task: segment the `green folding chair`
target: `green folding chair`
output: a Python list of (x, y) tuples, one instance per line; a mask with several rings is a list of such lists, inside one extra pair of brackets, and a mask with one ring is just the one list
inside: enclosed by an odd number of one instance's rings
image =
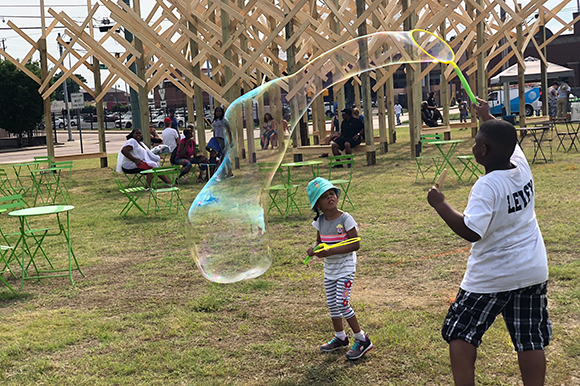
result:
[(12, 184), (9, 178), (5, 169), (0, 169), (0, 195), (5, 196), (9, 196), (17, 194), (21, 194), (23, 196), (31, 187), (17, 187)]
[[(279, 167), (277, 163), (268, 163), (258, 163), (259, 172), (261, 176), (263, 189), (267, 192), (270, 200), (270, 204), (266, 213), (269, 214), (274, 207), (283, 217), (284, 221), (289, 213), (293, 213), (294, 207), (301, 214), (302, 214), (295, 200), (295, 198), (299, 185), (291, 184), (283, 173), (283, 169)], [(276, 176), (279, 176), (279, 181), (274, 182)]]
[(124, 186), (122, 179), (126, 181), (125, 177), (120, 177), (118, 173), (113, 169), (112, 169), (115, 179), (118, 188), (120, 192), (124, 194), (128, 200), (127, 204), (125, 206), (120, 213), (121, 216), (125, 216), (129, 212), (131, 208), (135, 207), (141, 212), (146, 215), (147, 213), (139, 205), (137, 201), (146, 191), (146, 186), (131, 186), (132, 179), (128, 179), (129, 183), (129, 186)]
[[(15, 259), (20, 266), (16, 253), (19, 246), (24, 242), (21, 236), (21, 232), (14, 232), (6, 233), (0, 226), (0, 242), (2, 245), (0, 253), (0, 265), (2, 268), (0, 271), (0, 280), (9, 287), (12, 292), (15, 292), (6, 282), (2, 276), (3, 273), (9, 272), (12, 276), (17, 278), (10, 266)], [(42, 242), (48, 233), (49, 228), (41, 228), (33, 229), (29, 226), (28, 221), (24, 220), (25, 234), (33, 238), (36, 244), (34, 251), (29, 251), (31, 256), (31, 260), (26, 267), (20, 267), (24, 270), (27, 270), (32, 262), (34, 268), (38, 271), (33, 259), (40, 252), (52, 268), (52, 265), (42, 246)], [(5, 212), (22, 209), (26, 207), (25, 203), (22, 200), (22, 195), (18, 194), (16, 195), (0, 197), (0, 213)], [(18, 239), (13, 246), (7, 238), (18, 237)]]
[(63, 197), (64, 203), (69, 205), (71, 202), (69, 191), (70, 186), (72, 179), (72, 175), (73, 161), (63, 161), (61, 162), (52, 162), (51, 167), (60, 169), (60, 177), (58, 182), (55, 188), (55, 198), (59, 196)]
[[(170, 214), (174, 208), (178, 214), (180, 206), (186, 209), (179, 195), (179, 188), (176, 184), (176, 180), (181, 172), (181, 166), (177, 165), (171, 166), (154, 168), (150, 171), (153, 175), (152, 185), (149, 191), (149, 200), (147, 210), (148, 214), (153, 203), (153, 210), (160, 214), (163, 210), (168, 210)], [(161, 176), (167, 176), (170, 181), (169, 185), (158, 177)]]
[[(459, 179), (468, 182), (470, 181), (472, 177), (477, 178), (485, 173), (480, 169), (479, 165), (475, 160), (474, 155), (460, 155), (462, 156), (457, 156), (458, 160), (463, 164), (463, 169), (459, 175)], [(466, 172), (469, 176), (466, 181), (464, 178), (464, 175)]]
[(433, 177), (433, 182), (439, 173), (439, 170), (444, 163), (440, 162), (439, 156), (427, 156), (423, 155), (424, 144), (435, 141), (439, 141), (444, 139), (443, 134), (434, 133), (436, 134), (424, 134), (420, 136), (420, 155), (414, 158), (417, 165), (417, 170), (415, 180), (417, 182), (419, 174), (425, 179), (425, 173), (432, 169), (436, 170)]
[[(340, 187), (342, 191), (342, 201), (340, 207), (341, 211), (346, 201), (348, 201), (354, 211), (355, 207), (350, 198), (349, 194), (349, 189), (351, 184), (354, 167), (354, 160), (355, 156), (352, 154), (345, 154), (347, 155), (332, 156), (328, 157), (329, 175), (329, 180), (332, 184)], [(337, 174), (339, 174), (339, 179), (335, 178)], [(334, 173), (335, 177), (333, 180), (333, 174)]]
[[(11, 292), (15, 293), (15, 292), (2, 275), (6, 272), (13, 274), (9, 268), (8, 261), (8, 257), (9, 259), (8, 253), (12, 254), (13, 248), (9, 243), (1, 228), (0, 229), (0, 264), (3, 268), (0, 272), (0, 281), (6, 285), (10, 290)], [(8, 209), (3, 208), (1, 203), (0, 205), (0, 215)]]

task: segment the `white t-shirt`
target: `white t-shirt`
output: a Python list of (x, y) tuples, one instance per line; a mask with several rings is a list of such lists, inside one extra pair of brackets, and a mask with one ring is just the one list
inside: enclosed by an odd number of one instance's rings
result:
[(464, 221), (467, 227), (481, 236), (480, 240), (473, 243), (465, 274), (460, 287), (466, 291), (477, 293), (493, 293), (518, 289), (541, 283), (548, 279), (547, 255), (544, 243), (535, 214), (535, 189), (530, 168), (520, 147), (517, 145), (510, 161), (516, 168), (505, 170), (496, 170), (480, 177), (471, 190), (467, 206), (464, 212)]
[(165, 128), (162, 133), (162, 138), (165, 145), (169, 146), (170, 150), (173, 151), (177, 146), (179, 142), (180, 137), (178, 131), (170, 127), (169, 128)]
[[(135, 158), (139, 159), (148, 164), (152, 167), (160, 167), (160, 157), (147, 148), (142, 142), (140, 144), (135, 138), (131, 138), (127, 140), (123, 147), (128, 146), (132, 147), (131, 153)], [(122, 168), (129, 170), (138, 168), (134, 162), (130, 160), (120, 151), (118, 155), (116, 171), (120, 173), (123, 172)]]
[[(323, 213), (312, 224), (320, 233), (321, 242), (332, 245), (348, 239), (347, 232), (356, 227), (358, 231), (358, 225), (350, 214), (344, 212), (340, 217), (332, 221), (326, 220)], [(324, 275), (327, 280), (336, 280), (356, 272), (356, 252), (332, 255), (324, 258)]]
[(395, 104), (394, 106), (394, 110), (396, 114), (401, 114), (402, 110), (402, 106), (399, 104)]

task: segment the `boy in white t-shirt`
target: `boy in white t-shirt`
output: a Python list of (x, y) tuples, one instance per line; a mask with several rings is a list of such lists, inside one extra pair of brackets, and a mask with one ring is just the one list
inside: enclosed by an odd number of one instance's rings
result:
[(428, 202), (455, 233), (473, 243), (465, 274), (455, 301), (450, 307), (442, 328), (442, 336), (449, 344), (451, 364), (455, 383), (459, 385), (474, 385), (475, 361), (482, 336), (491, 325), (497, 315), (502, 314), (516, 351), (524, 385), (544, 385), (546, 366), (544, 347), (548, 345), (551, 337), (551, 324), (548, 317), (547, 302), (547, 287), (548, 273), (546, 249), (535, 215), (535, 188), (530, 167), (517, 141), (516, 129), (508, 122), (494, 119), (486, 102), (478, 98), (480, 105), (473, 105), (484, 122), (476, 135), (473, 153), (477, 162), (485, 167), (486, 173), (477, 180), (470, 193), (467, 206), (463, 214), (457, 211), (445, 200), (445, 196), (434, 186), (428, 193)]

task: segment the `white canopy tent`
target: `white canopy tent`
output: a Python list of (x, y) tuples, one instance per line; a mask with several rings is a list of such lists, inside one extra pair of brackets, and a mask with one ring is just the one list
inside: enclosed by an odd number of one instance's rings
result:
[[(532, 57), (528, 57), (524, 59), (526, 66), (524, 73), (524, 82), (529, 82), (540, 81), (541, 79), (540, 59)], [(517, 64), (515, 64), (490, 79), (491, 84), (501, 84), (505, 82), (518, 82), (518, 71)], [(552, 63), (548, 63), (547, 74), (548, 79), (571, 77), (574, 77), (574, 70), (569, 68)]]

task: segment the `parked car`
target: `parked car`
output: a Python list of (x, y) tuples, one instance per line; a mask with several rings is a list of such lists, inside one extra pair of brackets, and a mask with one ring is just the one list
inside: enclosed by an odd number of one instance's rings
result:
[[(62, 129), (68, 126), (65, 118), (59, 118), (55, 120), (54, 126), (59, 128)], [(76, 126), (77, 124), (76, 120), (72, 118), (71, 119), (71, 126)]]
[[(163, 128), (164, 126), (164, 122), (165, 118), (169, 115), (164, 114), (160, 114), (151, 120), (151, 121), (154, 125), (154, 127)], [(182, 116), (176, 115), (175, 118), (177, 119), (178, 123), (178, 127), (183, 127), (185, 123), (185, 118)]]
[(116, 120), (115, 123), (115, 127), (117, 127), (122, 128), (120, 127), (128, 128), (132, 128), (132, 112), (129, 111), (121, 115), (121, 117)]

